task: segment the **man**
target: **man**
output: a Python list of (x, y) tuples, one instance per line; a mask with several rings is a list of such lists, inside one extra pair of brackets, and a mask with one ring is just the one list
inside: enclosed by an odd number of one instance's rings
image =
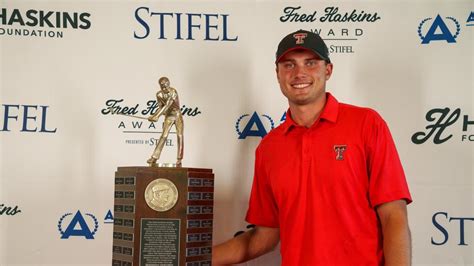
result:
[(393, 141), (385, 121), (373, 110), (340, 103), (330, 94), (326, 92), (326, 82), (330, 79), (333, 69), (325, 42), (316, 34), (302, 30), (286, 35), (280, 43), (276, 55), (276, 74), (282, 92), (288, 100), (289, 106), (285, 122), (266, 136), (256, 150), (255, 173), (246, 220), (257, 227), (215, 247), (213, 251), (213, 265), (227, 265), (249, 260), (271, 251), (281, 240), (282, 265), (411, 265), (411, 247), (406, 206), (411, 200), (402, 167)]
[(168, 77), (163, 77), (158, 80), (161, 90), (157, 92), (156, 96), (159, 107), (157, 111), (147, 119), (151, 122), (157, 122), (159, 117), (164, 114), (165, 118), (163, 124), (163, 131), (161, 136), (150, 159), (146, 162), (151, 166), (155, 166), (157, 161), (160, 157), (160, 155), (172, 126), (175, 125), (177, 133), (178, 150), (177, 151), (177, 161), (176, 165), (180, 167), (182, 162), (183, 154), (183, 120), (179, 104), (179, 100), (177, 92), (174, 88), (170, 87), (170, 83)]

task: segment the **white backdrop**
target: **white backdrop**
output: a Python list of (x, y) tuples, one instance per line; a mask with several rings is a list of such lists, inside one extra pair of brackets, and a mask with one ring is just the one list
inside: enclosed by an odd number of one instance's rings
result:
[[(153, 149), (151, 139), (159, 137), (160, 123), (156, 123), (156, 130), (145, 120), (101, 114), (108, 100), (123, 100), (119, 105), (145, 110), (148, 100), (154, 100), (159, 77), (167, 76), (180, 95), (181, 104), (191, 110), (185, 117), (185, 166), (213, 168), (216, 177), (214, 243), (222, 242), (248, 226), (244, 220), (252, 178), (254, 151), (262, 137), (240, 135), (255, 111), (267, 131), (278, 125), (287, 105), (278, 88), (273, 62), (277, 44), (284, 35), (301, 28), (320, 32), (330, 47), (335, 70), (327, 89), (341, 101), (371, 107), (379, 111), (390, 127), (403, 163), (414, 201), (408, 208), (413, 241), (413, 261), (415, 265), (473, 265), (474, 243), (473, 149), (474, 131), (473, 89), (474, 21), (474, 1), (433, 1), (306, 1), (140, 1), (0, 1), (0, 93), (0, 174), (0, 265), (111, 265), (112, 225), (106, 214), (113, 209), (114, 172), (117, 166), (143, 165)], [(95, 229), (93, 216), (99, 224), (92, 240), (81, 236), (61, 237), (72, 217), (79, 209), (90, 229)], [(276, 251), (247, 264), (252, 265), (277, 265), (280, 260)], [(418, 132), (428, 133), (437, 121), (439, 126), (423, 143), (415, 144), (411, 137)], [(175, 147), (167, 147), (162, 157), (166, 163), (175, 160)], [(292, 7), (303, 21), (282, 21)], [(353, 12), (361, 21), (340, 21), (340, 15)], [(434, 121), (427, 121), (426, 114), (434, 108)], [(443, 108), (448, 115), (438, 121)], [(63, 22), (69, 16), (78, 23)], [(451, 135), (444, 143), (434, 143)]]

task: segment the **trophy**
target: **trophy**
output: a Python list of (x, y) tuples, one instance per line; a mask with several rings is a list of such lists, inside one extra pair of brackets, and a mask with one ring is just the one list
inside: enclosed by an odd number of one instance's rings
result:
[[(183, 151), (183, 119), (180, 109), (177, 91), (171, 87), (168, 78), (163, 77), (159, 79), (160, 89), (156, 95), (159, 106), (156, 112), (146, 119), (152, 122), (157, 122), (160, 116), (164, 116), (163, 129), (161, 136), (151, 156), (147, 161), (148, 166), (118, 167), (115, 176), (114, 209), (114, 219), (112, 265), (117, 266), (139, 266), (153, 265), (194, 266), (211, 265), (212, 245), (214, 176), (212, 169), (192, 168), (182, 167)], [(157, 163), (172, 126), (176, 126), (178, 147), (176, 163)]]

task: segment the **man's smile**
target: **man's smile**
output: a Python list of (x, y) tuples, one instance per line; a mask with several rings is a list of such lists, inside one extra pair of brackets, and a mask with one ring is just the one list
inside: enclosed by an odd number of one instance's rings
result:
[(290, 85), (294, 88), (299, 89), (303, 89), (312, 85), (312, 82), (296, 82), (298, 83), (293, 83)]

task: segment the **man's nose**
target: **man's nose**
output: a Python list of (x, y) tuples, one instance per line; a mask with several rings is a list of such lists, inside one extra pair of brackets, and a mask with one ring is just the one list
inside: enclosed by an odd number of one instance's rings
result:
[(307, 76), (307, 70), (304, 65), (296, 65), (294, 71), (295, 78), (296, 77), (303, 77)]

